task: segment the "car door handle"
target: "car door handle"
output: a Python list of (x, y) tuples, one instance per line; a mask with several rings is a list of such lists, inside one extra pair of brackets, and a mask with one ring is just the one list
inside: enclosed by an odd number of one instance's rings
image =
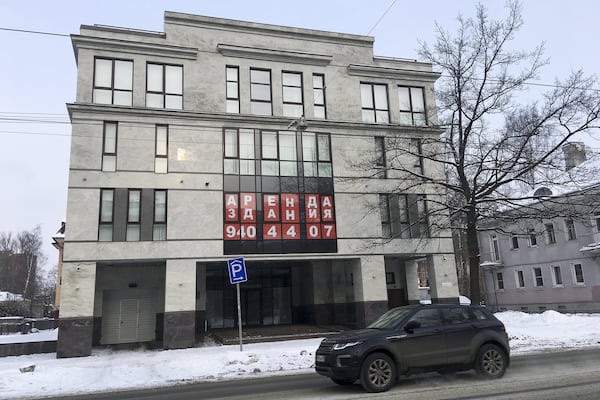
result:
[(407, 334), (403, 334), (399, 335), (395, 335), (386, 337), (387, 340), (397, 340), (402, 339), (407, 337)]

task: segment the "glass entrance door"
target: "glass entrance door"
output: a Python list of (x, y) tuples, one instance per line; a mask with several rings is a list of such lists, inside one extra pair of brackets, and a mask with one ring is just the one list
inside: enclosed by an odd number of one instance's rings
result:
[(244, 326), (262, 325), (262, 314), (261, 293), (261, 289), (251, 288), (253, 289), (241, 289), (240, 298), (241, 302), (242, 324)]

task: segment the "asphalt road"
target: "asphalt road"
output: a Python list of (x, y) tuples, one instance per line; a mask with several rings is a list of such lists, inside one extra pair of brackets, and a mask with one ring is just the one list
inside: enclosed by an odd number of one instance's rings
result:
[(309, 374), (209, 383), (190, 384), (164, 388), (124, 392), (89, 395), (73, 397), (60, 397), (61, 399), (112, 400), (120, 399), (153, 400), (214, 399), (243, 400), (342, 399), (362, 399), (459, 400), (496, 400), (501, 399), (520, 400), (524, 399), (563, 400), (573, 399), (580, 400), (600, 400), (600, 349), (587, 349), (583, 350), (522, 356), (512, 358), (510, 367), (503, 379), (490, 381), (480, 379), (471, 372), (445, 375), (433, 374), (425, 374), (402, 378), (394, 388), (387, 393), (371, 394), (365, 393), (359, 383), (344, 387), (335, 385), (329, 380), (316, 374)]

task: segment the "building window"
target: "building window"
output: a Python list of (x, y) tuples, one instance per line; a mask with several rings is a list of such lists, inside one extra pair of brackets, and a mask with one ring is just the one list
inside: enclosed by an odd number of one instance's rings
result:
[(585, 281), (584, 280), (584, 276), (582, 266), (581, 264), (572, 264), (572, 273), (573, 281), (575, 285), (584, 285)]
[(146, 102), (147, 107), (171, 109), (183, 109), (183, 66), (179, 65), (168, 65), (147, 63), (147, 79)]
[(375, 136), (375, 167), (377, 171), (375, 176), (378, 178), (386, 178), (387, 176), (386, 166), (385, 147), (385, 138), (381, 136)]
[(93, 96), (92, 102), (100, 104), (108, 104), (132, 106), (133, 77), (133, 61), (99, 58), (95, 58)]
[(595, 228), (596, 232), (600, 232), (600, 213), (596, 213), (594, 216), (595, 224)]
[(427, 120), (425, 111), (424, 90), (423, 88), (413, 87), (407, 87), (399, 86), (398, 88), (400, 115), (400, 124), (407, 125), (425, 126), (427, 124)]
[(281, 131), (261, 131), (261, 171), (262, 175), (281, 176), (298, 176), (297, 165), (296, 136), (295, 132)]
[(305, 177), (332, 177), (330, 138), (329, 134), (306, 132), (302, 132), (302, 139), (303, 165), (303, 173)]
[(396, 283), (395, 278), (395, 273), (393, 272), (386, 272), (386, 284), (389, 285), (393, 285)]
[(290, 117), (300, 117), (304, 115), (302, 80), (302, 73), (296, 72), (282, 72), (282, 87), (283, 115)]
[(553, 266), (551, 267), (552, 273), (553, 286), (563, 286), (563, 283), (561, 270), (560, 266)]
[(537, 245), (537, 237), (535, 231), (535, 229), (531, 228), (529, 229), (528, 230), (528, 243), (529, 247), (536, 247)]
[(496, 234), (491, 234), (490, 237), (490, 245), (491, 257), (492, 257), (491, 261), (495, 261), (496, 262), (500, 261), (500, 252), (499, 247), (498, 238)]
[(543, 280), (542, 269), (539, 267), (534, 267), (533, 269), (534, 281), (534, 285), (537, 287), (543, 287)]
[(104, 122), (103, 133), (103, 146), (102, 167), (102, 171), (107, 172), (112, 172), (116, 171), (117, 140), (117, 122)]
[(501, 272), (497, 272), (496, 275), (496, 289), (499, 290), (504, 290), (504, 282), (503, 273)]
[(240, 113), (239, 88), (239, 67), (235, 66), (226, 66), (226, 113)]
[(362, 115), (362, 121), (364, 122), (389, 123), (389, 113), (387, 91), (387, 85), (383, 84), (361, 83), (360, 87), (361, 89)]
[(166, 240), (167, 212), (167, 190), (154, 190), (154, 207), (153, 230), (153, 240)]
[(570, 218), (564, 220), (566, 232), (567, 234), (567, 240), (575, 240), (577, 237), (575, 227), (574, 220)]
[(255, 175), (255, 160), (254, 131), (251, 129), (236, 129), (226, 128), (224, 131), (224, 174)]
[(141, 190), (137, 189), (130, 189), (128, 193), (128, 206), (126, 238), (127, 241), (140, 241), (140, 220), (141, 198)]
[(425, 260), (421, 260), (417, 262), (417, 267), (418, 287), (421, 288), (425, 288), (429, 287), (429, 282), (427, 265), (427, 261)]
[(416, 174), (423, 175), (423, 163), (422, 144), (422, 140), (419, 138), (411, 138), (409, 145), (409, 154), (414, 158), (414, 162), (413, 167)]
[(385, 194), (379, 194), (379, 206), (381, 219), (382, 231), (382, 238), (392, 238), (392, 230), (391, 217), (389, 203), (389, 195)]
[(168, 173), (168, 127), (164, 125), (156, 125), (155, 144), (155, 173)]
[(517, 249), (519, 248), (519, 244), (518, 237), (515, 233), (512, 233), (511, 236), (511, 249)]
[(325, 92), (324, 74), (313, 74), (313, 95), (314, 109), (313, 113), (315, 118), (326, 119)]
[(382, 220), (382, 231), (383, 237), (390, 237), (406, 239), (411, 238), (420, 238), (429, 237), (429, 230), (426, 203), (426, 196), (420, 195), (380, 194), (380, 212)]
[(554, 227), (552, 223), (548, 223), (550, 224), (545, 224), (546, 240), (547, 244), (555, 244), (556, 242)]
[(525, 287), (524, 274), (522, 270), (516, 270), (515, 273), (516, 287), (519, 288), (523, 288)]
[(100, 193), (100, 205), (99, 228), (98, 241), (113, 241), (113, 227), (114, 205), (114, 189), (102, 189)]
[(250, 68), (250, 99), (251, 113), (259, 115), (272, 115), (271, 84), (271, 70), (254, 69)]

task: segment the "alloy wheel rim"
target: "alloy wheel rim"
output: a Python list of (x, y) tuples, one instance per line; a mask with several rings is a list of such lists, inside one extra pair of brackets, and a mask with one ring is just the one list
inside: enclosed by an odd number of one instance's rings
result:
[(370, 365), (369, 370), (369, 378), (372, 384), (378, 387), (386, 386), (391, 380), (392, 370), (390, 365), (386, 361), (381, 359), (378, 359), (373, 361)]
[(495, 375), (499, 373), (502, 369), (503, 363), (503, 359), (501, 354), (497, 351), (493, 350), (489, 350), (484, 354), (483, 361), (483, 366), (486, 372), (491, 375)]

